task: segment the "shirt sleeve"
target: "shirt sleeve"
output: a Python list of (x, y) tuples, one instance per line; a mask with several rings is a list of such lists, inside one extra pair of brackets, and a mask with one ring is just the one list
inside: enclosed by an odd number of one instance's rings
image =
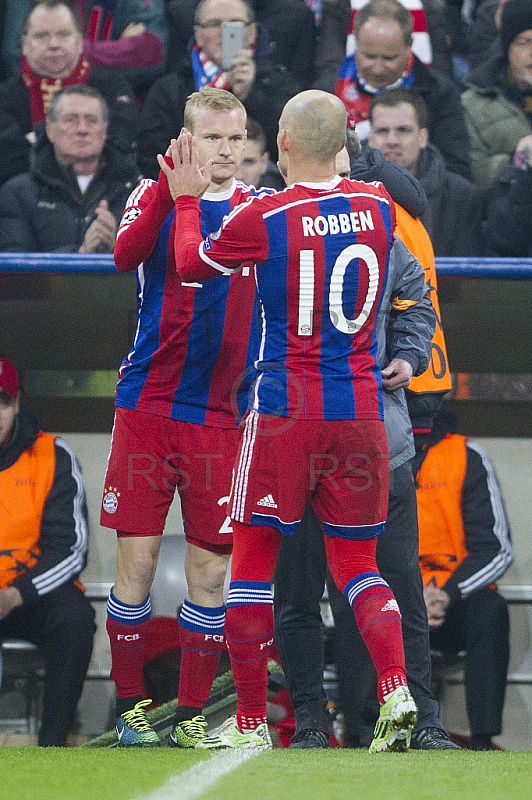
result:
[(16, 588), (20, 591), (24, 604), (36, 602), (40, 596), (45, 595), (77, 577), (85, 566), (88, 552), (88, 524), (85, 494), (82, 482), (81, 469), (72, 449), (58, 437), (55, 442), (55, 456), (56, 460), (53, 484), (45, 502), (42, 518), (39, 542), (40, 554), (36, 564), (21, 576), (16, 582)]
[(130, 271), (136, 268), (149, 257), (155, 245), (161, 226), (173, 207), (173, 202), (169, 191), (166, 177), (161, 172), (158, 183), (148, 179), (142, 180), (128, 198), (118, 230), (114, 251), (114, 258), (115, 264), (120, 271)]
[(393, 248), (393, 256), (396, 260), (396, 278), (391, 297), (391, 308), (387, 328), (387, 355), (390, 360), (395, 358), (404, 359), (410, 363), (415, 375), (423, 373), (429, 365), (432, 341), (436, 324), (436, 318), (422, 266), (397, 236)]
[(253, 196), (245, 203), (238, 206), (225, 218), (220, 229), (203, 240), (201, 235), (199, 202), (195, 197), (181, 196), (176, 199), (175, 252), (177, 269), (183, 280), (187, 282), (208, 280), (221, 274), (228, 274), (238, 271), (244, 262), (259, 263), (266, 260), (268, 253), (268, 238), (265, 226), (260, 213), (256, 213), (252, 202), (259, 199)]
[(467, 440), (467, 469), (462, 491), (462, 514), (468, 554), (442, 588), (450, 595), (451, 603), (493, 583), (506, 571), (513, 559), (509, 527), (501, 491), (493, 464), (485, 451), (478, 443)]
[(136, 36), (106, 41), (84, 39), (83, 46), (83, 53), (93, 66), (108, 68), (146, 68), (160, 65), (164, 60), (164, 49), (163, 42), (154, 32), (148, 30)]

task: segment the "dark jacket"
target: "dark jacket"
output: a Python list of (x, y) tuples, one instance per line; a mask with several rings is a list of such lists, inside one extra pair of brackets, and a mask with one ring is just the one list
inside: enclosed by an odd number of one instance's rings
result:
[(427, 205), (427, 197), (424, 189), (416, 177), (405, 168), (386, 159), (380, 150), (364, 147), (360, 153), (350, 157), (351, 175), (352, 180), (362, 180), (367, 182), (376, 181), (382, 182), (394, 201), (403, 207), (413, 218), (419, 218), (425, 210)]
[[(53, 483), (43, 506), (39, 542), (40, 554), (36, 563), (15, 581), (25, 604), (38, 602), (39, 597), (76, 578), (86, 564), (88, 544), (88, 530), (87, 511), (80, 467), (73, 453), (65, 442), (56, 437), (55, 444), (55, 463)], [(39, 433), (39, 424), (35, 417), (23, 408), (17, 417), (13, 434), (9, 442), (0, 449), (0, 472), (7, 470), (16, 463), (24, 451), (31, 447)]]
[[(275, 62), (284, 65), (293, 75), (302, 90), (310, 87), (314, 74), (315, 47), (317, 34), (314, 13), (300, 0), (254, 0), (253, 5), (257, 22), (266, 29), (270, 44), (271, 55)], [(193, 36), (194, 14), (200, 0), (168, 0), (167, 5), (170, 22), (170, 43), (167, 62), (167, 71), (174, 71), (179, 69), (181, 61), (188, 51), (188, 43)]]
[[(397, 236), (390, 254), (388, 276), (376, 328), (378, 347), (378, 361), (382, 368), (395, 358), (404, 359), (410, 363), (416, 376), (422, 373), (428, 368), (431, 351), (431, 341), (434, 334), (436, 318), (425, 280), (424, 269)], [(384, 419), (387, 433), (389, 449), (389, 469), (394, 470), (413, 457), (415, 452), (410, 419), (404, 389), (383, 392)], [(394, 301), (406, 301), (407, 308), (398, 312), (394, 307)]]
[[(156, 179), (160, 171), (156, 158), (158, 153), (165, 153), (172, 137), (177, 136), (183, 124), (184, 109), (188, 95), (196, 91), (189, 52), (178, 70), (159, 78), (152, 86), (147, 95), (140, 117), (138, 140), (139, 164), (144, 175)], [(279, 117), (286, 102), (300, 90), (294, 77), (284, 66), (274, 63), (270, 55), (267, 37), (259, 35), (255, 53), (256, 74), (255, 81), (247, 98), (243, 103), (249, 116), (257, 120), (262, 126), (266, 134), (267, 148), (273, 162), (277, 160), (277, 150), (276, 141)]]
[[(405, 358), (412, 366), (415, 374), (421, 374), (428, 366), (431, 350), (431, 340), (434, 333), (435, 316), (431, 301), (426, 289), (424, 272), (420, 264), (398, 238), (391, 252), (388, 277), (377, 325), (378, 359), (381, 366), (385, 366), (394, 358)], [(407, 169), (385, 159), (380, 150), (365, 148), (357, 155), (351, 157), (351, 179), (382, 182), (394, 201), (402, 206), (417, 219), (425, 209), (427, 200), (424, 191), (419, 182)], [(389, 444), (390, 457), (389, 462), (390, 470), (396, 469), (415, 455), (411, 423), (404, 389), (383, 393), (384, 417)], [(396, 313), (392, 308), (391, 301), (395, 298), (412, 301), (412, 305), (402, 312)]]
[(439, 150), (443, 156), (448, 169), (468, 179), (472, 178), (469, 153), (469, 140), (463, 112), (461, 105), (459, 91), (454, 81), (432, 68), (428, 67), (415, 56), (414, 61), (414, 84), (412, 90), (423, 98), (428, 108), (428, 121), (429, 139)]
[(528, 258), (532, 256), (532, 167), (528, 165), (523, 170), (512, 166), (507, 167), (499, 178), (492, 186), (487, 203), (485, 233), (484, 231), (485, 255), (491, 257), (515, 257)]
[(495, 16), (500, 0), (481, 0), (474, 11), (468, 30), (464, 31), (465, 47), (463, 51), (469, 64), (470, 69), (474, 69), (485, 61), (487, 56), (495, 54), (499, 50), (498, 32), (495, 22)]
[(71, 169), (62, 168), (57, 162), (51, 143), (45, 138), (39, 147), (29, 172), (10, 179), (0, 189), (0, 250), (24, 252), (78, 252), (88, 228), (95, 218), (95, 210), (102, 198), (107, 200), (111, 211), (119, 224), (127, 198), (138, 181), (138, 170), (125, 155), (108, 144), (104, 148), (102, 165), (85, 194), (80, 192), (76, 178)]
[(481, 222), (482, 216), (482, 203), (479, 193), (473, 184), (461, 176), (448, 170), (441, 154), (431, 143), (421, 151), (417, 171), (417, 176), (426, 193), (428, 201), (426, 210), (420, 217), (431, 238), (435, 256), (481, 256), (483, 251)]
[[(33, 130), (30, 109), (30, 96), (21, 76), (17, 75), (0, 84), (0, 151), (2, 155), (0, 162), (0, 185), (10, 178), (29, 170), (31, 146), (25, 136)], [(133, 90), (129, 82), (112, 70), (93, 68), (87, 84), (98, 90), (105, 98), (109, 107), (109, 140), (126, 152), (130, 152), (136, 140), (138, 109)], [(36, 133), (41, 136), (44, 123), (38, 123)]]
[[(468, 133), (460, 100), (460, 92), (455, 82), (435, 69), (427, 66), (414, 55), (414, 81), (411, 91), (421, 96), (427, 105), (429, 138), (432, 143), (437, 146), (445, 159), (448, 169), (470, 180), (471, 176)], [(336, 76), (332, 82), (329, 76), (315, 81), (314, 87), (335, 93)]]

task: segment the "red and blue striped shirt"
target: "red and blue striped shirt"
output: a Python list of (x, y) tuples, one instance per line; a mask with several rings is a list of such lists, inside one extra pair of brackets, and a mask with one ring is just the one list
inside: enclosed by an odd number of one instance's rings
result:
[(386, 279), (395, 222), (395, 208), (383, 185), (335, 179), (326, 184), (296, 184), (273, 196), (251, 199), (227, 216), (220, 231), (201, 242), (196, 200), (180, 196), (175, 203), (179, 229), (176, 246), (178, 268), (184, 280), (208, 278), (220, 273), (232, 276), (242, 262), (254, 262), (262, 315), (262, 335), (256, 367), (259, 372), (249, 407), (264, 413), (308, 419), (383, 419), (381, 373), (376, 361), (377, 347), (374, 327)]
[[(224, 428), (235, 427), (248, 404), (248, 394), (255, 376), (253, 365), (258, 348), (258, 318), (255, 282), (251, 264), (235, 275), (219, 276), (218, 280), (201, 283), (182, 281), (176, 270), (174, 247), (175, 223), (172, 199), (166, 189), (167, 197), (154, 181), (144, 179), (132, 193), (125, 207), (115, 247), (115, 263), (120, 270), (137, 269), (137, 325), (131, 350), (122, 363), (116, 391), (116, 405), (184, 421)], [(259, 191), (237, 182), (225, 193), (207, 193), (201, 201), (201, 227), (204, 236), (220, 227), (224, 217), (236, 206)]]

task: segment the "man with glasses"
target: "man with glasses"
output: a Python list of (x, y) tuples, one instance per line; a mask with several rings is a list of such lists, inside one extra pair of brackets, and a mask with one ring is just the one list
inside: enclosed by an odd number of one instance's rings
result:
[[(310, 88), (314, 78), (315, 54), (318, 25), (314, 14), (310, 7), (301, 0), (252, 0), (255, 17), (259, 30), (264, 26), (270, 38), (272, 56), (276, 62), (285, 66), (293, 75), (302, 89)], [(175, 70), (183, 57), (187, 52), (188, 43), (193, 34), (195, 12), (200, 0), (167, 0), (167, 7), (170, 30), (169, 50), (167, 62), (168, 71)]]
[(92, 87), (82, 84), (67, 87), (55, 94), (49, 106), (46, 121), (46, 135), (37, 146), (29, 172), (13, 177), (0, 188), (0, 249), (5, 251), (107, 253), (112, 252), (119, 220), (131, 190), (138, 180), (138, 170), (124, 154), (107, 142), (108, 108), (103, 96)]
[(109, 105), (109, 134), (124, 150), (129, 151), (135, 139), (138, 112), (133, 90), (129, 82), (112, 69), (94, 68), (82, 54), (83, 42), (81, 24), (78, 14), (71, 4), (60, 0), (39, 0), (33, 3), (27, 15), (23, 28), (21, 70), (19, 74), (10, 78), (0, 85), (0, 143), (2, 154), (0, 165), (0, 184), (13, 176), (28, 171), (31, 148), (43, 131), (47, 111), (54, 94), (66, 85), (87, 84), (99, 90)]
[[(249, 116), (257, 120), (264, 127), (268, 150), (275, 162), (277, 155), (276, 140), (278, 119), (285, 102), (299, 91), (299, 86), (293, 76), (286, 68), (272, 61), (268, 36), (258, 29), (251, 4), (245, 0), (201, 0), (195, 12), (194, 36), (187, 54), (178, 69), (157, 80), (148, 93), (141, 115), (138, 141), (140, 166), (145, 175), (156, 178), (158, 174), (157, 154), (165, 151), (169, 141), (182, 128), (184, 107), (189, 94), (206, 86), (229, 90), (242, 102)], [(244, 48), (235, 54), (230, 70), (222, 70), (222, 26), (223, 22), (242, 22), (244, 26)]]

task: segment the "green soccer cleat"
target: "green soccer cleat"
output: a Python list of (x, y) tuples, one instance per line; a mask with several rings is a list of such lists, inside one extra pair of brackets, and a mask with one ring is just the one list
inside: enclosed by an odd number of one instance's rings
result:
[(379, 718), (376, 724), (373, 740), (369, 748), (369, 753), (386, 752), (403, 752), (409, 749), (412, 731), (417, 719), (417, 707), (414, 700), (407, 687), (402, 686), (396, 689), (385, 703), (381, 706)]
[(201, 744), (207, 737), (206, 731), (207, 721), (203, 715), (198, 715), (189, 720), (185, 720), (177, 724), (169, 736), (169, 746), (181, 748), (195, 748), (201, 746)]
[(146, 717), (145, 707), (151, 704), (152, 700), (148, 699), (139, 702), (130, 710), (118, 717), (116, 727), (120, 747), (152, 747), (159, 746), (160, 742), (158, 737), (155, 731), (149, 723)]
[(214, 735), (205, 738), (202, 742), (197, 745), (199, 748), (214, 749), (220, 749), (224, 748), (233, 749), (241, 748), (259, 750), (269, 750), (273, 747), (267, 724), (265, 723), (260, 724), (256, 729), (248, 733), (242, 733), (238, 728), (235, 715), (227, 719), (217, 731)]

